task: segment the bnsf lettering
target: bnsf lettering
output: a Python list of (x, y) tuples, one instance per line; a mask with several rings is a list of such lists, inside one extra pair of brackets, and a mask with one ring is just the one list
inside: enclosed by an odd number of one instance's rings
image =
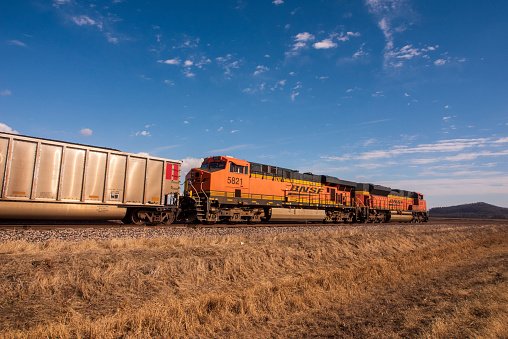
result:
[(289, 190), (292, 192), (306, 193), (315, 194), (321, 194), (324, 190), (320, 188), (314, 187), (307, 187), (296, 185), (292, 185), (291, 189)]

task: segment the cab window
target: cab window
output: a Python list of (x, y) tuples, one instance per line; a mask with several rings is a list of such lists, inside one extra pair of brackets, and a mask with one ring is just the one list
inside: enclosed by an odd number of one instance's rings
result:
[(231, 162), (230, 163), (230, 167), (229, 171), (232, 173), (248, 174), (248, 166), (240, 166), (235, 164)]
[(226, 167), (226, 162), (212, 162), (208, 164), (208, 167), (210, 171), (216, 171), (227, 168)]

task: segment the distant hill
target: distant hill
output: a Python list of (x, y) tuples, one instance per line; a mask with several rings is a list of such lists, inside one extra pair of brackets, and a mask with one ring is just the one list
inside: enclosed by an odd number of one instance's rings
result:
[(431, 208), (429, 211), (429, 217), (462, 218), (489, 219), (508, 219), (508, 208), (505, 208), (496, 206), (482, 202), (477, 202), (479, 203), (465, 204), (456, 206)]

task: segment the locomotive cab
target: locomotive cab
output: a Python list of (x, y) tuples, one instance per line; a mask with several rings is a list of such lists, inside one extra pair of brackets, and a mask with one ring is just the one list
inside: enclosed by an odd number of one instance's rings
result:
[(235, 197), (241, 197), (241, 192), (249, 187), (249, 163), (246, 161), (229, 157), (219, 156), (205, 158), (200, 168), (192, 168), (186, 176), (185, 187), (184, 189), (185, 195), (190, 196), (202, 194), (208, 196), (228, 196), (233, 192)]

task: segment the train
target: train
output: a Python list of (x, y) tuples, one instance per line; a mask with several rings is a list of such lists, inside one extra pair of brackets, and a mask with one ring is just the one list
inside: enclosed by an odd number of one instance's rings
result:
[(417, 192), (395, 189), (379, 185), (349, 181), (326, 175), (320, 175), (224, 156), (206, 157), (199, 168), (193, 168), (186, 174), (182, 194), (180, 190), (181, 161), (122, 152), (118, 150), (0, 132), (0, 220), (13, 219), (64, 220), (120, 220), (126, 224), (149, 225), (180, 223), (202, 225), (221, 223), (244, 224), (295, 222), (300, 223), (345, 223), (424, 222), (428, 221), (427, 209), (423, 194)]

